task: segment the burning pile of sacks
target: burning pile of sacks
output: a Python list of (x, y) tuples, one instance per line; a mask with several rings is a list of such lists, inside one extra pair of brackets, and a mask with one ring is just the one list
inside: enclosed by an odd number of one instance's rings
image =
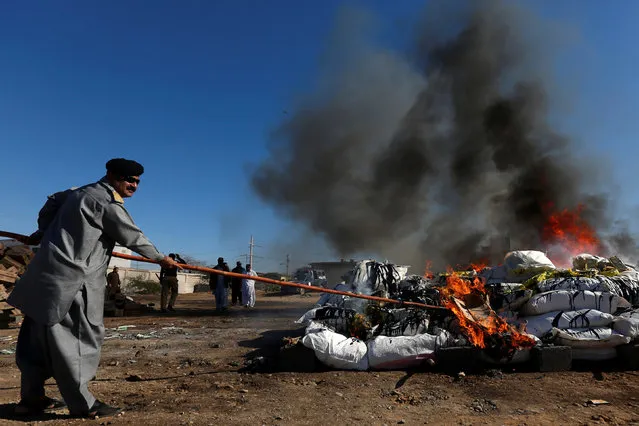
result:
[[(333, 368), (361, 370), (374, 369), (403, 369), (435, 361), (439, 349), (454, 346), (479, 346), (497, 362), (516, 362), (528, 360), (531, 346), (552, 344), (572, 347), (573, 359), (601, 360), (615, 358), (616, 346), (639, 340), (639, 286), (639, 271), (615, 258), (607, 259), (584, 254), (573, 258), (573, 269), (559, 269), (540, 251), (515, 251), (507, 254), (502, 266), (447, 273), (427, 278), (406, 275), (406, 269), (395, 265), (367, 260), (361, 261), (335, 289), (453, 308), (449, 310), (430, 310), (383, 305), (360, 299), (328, 294), (322, 296), (315, 307), (296, 322), (307, 327), (301, 343), (313, 350), (320, 361)], [(454, 283), (466, 283), (468, 290), (461, 295), (450, 290)]]
[(508, 253), (503, 266), (483, 270), (479, 273), (486, 281), (487, 288), (491, 289), (491, 306), (509, 323), (520, 328), (525, 327), (526, 332), (539, 338), (542, 342), (571, 347), (573, 359), (594, 360), (604, 360), (616, 357), (616, 347), (639, 339), (639, 271), (615, 257), (608, 259), (586, 254), (578, 255), (572, 259), (572, 269), (558, 269), (542, 252), (530, 251)]

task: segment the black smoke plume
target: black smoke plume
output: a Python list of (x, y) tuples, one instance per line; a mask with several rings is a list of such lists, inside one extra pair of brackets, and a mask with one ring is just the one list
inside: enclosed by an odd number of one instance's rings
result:
[[(410, 53), (371, 47), (362, 40), (361, 30), (368, 22), (352, 10), (341, 14), (327, 54), (327, 63), (317, 92), (303, 100), (276, 132), (270, 146), (270, 156), (257, 168), (252, 180), (255, 192), (285, 215), (321, 234), (341, 257), (365, 252), (420, 267), (429, 259), (436, 269), (484, 258), (497, 263), (508, 249), (546, 249), (542, 231), (550, 212), (584, 205), (583, 216), (603, 236), (612, 231), (610, 200), (601, 187), (601, 174), (592, 172), (593, 161), (583, 157), (581, 147), (549, 126), (548, 59), (543, 53), (553, 51), (551, 37), (539, 39), (530, 36), (536, 19), (529, 13), (495, 1), (472, 1), (448, 8), (441, 2), (428, 9)], [(610, 250), (610, 246), (637, 247), (630, 235), (622, 234), (606, 240), (600, 250)]]

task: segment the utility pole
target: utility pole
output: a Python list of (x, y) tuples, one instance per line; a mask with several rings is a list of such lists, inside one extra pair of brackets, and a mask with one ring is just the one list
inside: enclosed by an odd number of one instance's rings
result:
[(288, 280), (289, 274), (290, 256), (288, 253), (286, 256), (286, 276)]
[(254, 256), (253, 251), (254, 247), (260, 247), (260, 246), (255, 244), (253, 236), (251, 235), (250, 239), (249, 246), (248, 263), (252, 265), (253, 268), (253, 258), (256, 257), (260, 257), (258, 256)]
[(254, 243), (254, 239), (252, 235), (251, 236), (249, 242), (249, 250), (248, 254), (246, 253), (239, 255), (238, 258), (243, 256), (245, 259), (245, 265), (250, 264), (252, 265), (252, 269), (254, 270), (254, 259), (258, 259), (263, 257), (256, 255), (254, 255), (254, 247), (261, 247), (261, 246)]
[(253, 262), (253, 254), (254, 240), (252, 234), (250, 238), (249, 249), (249, 262), (252, 266)]

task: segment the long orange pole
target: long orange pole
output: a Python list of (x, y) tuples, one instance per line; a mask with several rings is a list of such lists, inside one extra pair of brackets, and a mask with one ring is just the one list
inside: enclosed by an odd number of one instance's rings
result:
[[(334, 294), (375, 301), (429, 309), (439, 309), (446, 310), (447, 308), (440, 306), (423, 304), (423, 303), (408, 301), (402, 301), (393, 299), (341, 291), (337, 290), (294, 283), (262, 277), (224, 271), (207, 267), (185, 264), (179, 264), (182, 268), (197, 271), (239, 278), (244, 278), (266, 283), (289, 287), (299, 288), (308, 291)], [(143, 257), (115, 252), (111, 253), (115, 257), (137, 261), (157, 264), (160, 262)]]
[[(381, 302), (428, 309), (448, 310), (445, 307), (409, 301), (402, 301), (393, 299), (341, 291), (337, 290), (294, 283), (257, 276), (253, 276), (224, 271), (206, 267), (186, 264), (179, 264), (182, 268), (196, 271), (240, 278), (252, 279), (252, 280), (276, 285), (303, 289), (309, 291), (333, 294)], [(111, 252), (114, 257), (149, 263), (159, 264), (159, 262), (144, 257), (125, 254), (117, 252)], [(24, 242), (28, 237), (24, 235), (12, 233), (4, 231), (0, 231), (0, 236), (11, 238)]]

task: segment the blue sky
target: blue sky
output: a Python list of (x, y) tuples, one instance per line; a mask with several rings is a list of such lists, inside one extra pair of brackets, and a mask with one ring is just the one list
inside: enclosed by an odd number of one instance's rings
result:
[[(163, 252), (175, 251), (211, 262), (220, 255), (232, 260), (247, 251), (250, 234), (255, 235), (258, 270), (277, 269), (284, 260), (283, 243), (295, 234), (293, 226), (258, 200), (249, 187), (246, 170), (266, 155), (266, 139), (297, 96), (309, 92), (317, 76), (317, 64), (341, 2), (327, 0), (312, 2), (284, 0), (264, 1), (67, 1), (0, 2), (0, 139), (3, 178), (0, 229), (30, 234), (34, 229), (37, 213), (47, 194), (100, 179), (107, 159), (121, 156), (138, 160), (147, 168), (139, 192), (125, 204), (138, 224)], [(577, 35), (557, 62), (558, 86), (566, 92), (563, 113), (553, 119), (587, 150), (606, 156), (622, 193), (620, 216), (636, 216), (639, 188), (635, 183), (638, 92), (638, 2), (564, 1), (530, 2), (542, 16), (567, 24)], [(379, 1), (365, 2), (388, 28), (386, 43), (396, 43), (389, 30), (408, 21), (422, 9), (423, 1)], [(324, 260), (331, 252), (319, 245), (313, 254)]]

